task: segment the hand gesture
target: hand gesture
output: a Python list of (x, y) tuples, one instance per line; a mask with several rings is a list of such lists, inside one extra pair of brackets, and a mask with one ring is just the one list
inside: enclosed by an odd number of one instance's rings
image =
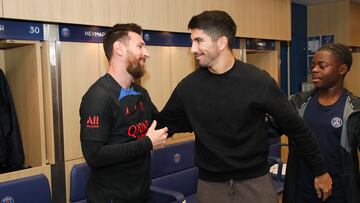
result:
[(320, 176), (315, 177), (314, 181), (314, 185), (318, 198), (320, 198), (323, 200), (321, 201), (326, 201), (327, 198), (331, 195), (332, 189), (332, 180), (329, 174), (327, 173), (324, 174)]
[(161, 129), (155, 130), (157, 123), (157, 122), (158, 121), (154, 120), (151, 125), (146, 134), (150, 139), (152, 143), (154, 149), (164, 148), (166, 144), (166, 140), (168, 135), (168, 129), (169, 128), (165, 127)]

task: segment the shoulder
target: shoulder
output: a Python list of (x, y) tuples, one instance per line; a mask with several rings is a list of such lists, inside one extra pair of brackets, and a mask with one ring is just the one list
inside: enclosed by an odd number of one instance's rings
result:
[(350, 103), (351, 103), (355, 110), (360, 110), (360, 97), (355, 95), (350, 92), (348, 92), (348, 95), (350, 99)]
[(106, 81), (101, 76), (96, 82), (91, 85), (85, 94), (84, 93), (83, 99), (86, 98), (97, 96), (95, 97), (102, 97), (110, 93), (106, 85)]
[(316, 91), (316, 89), (314, 89), (307, 91), (303, 92), (299, 92), (295, 94), (290, 96), (290, 98), (289, 98), (292, 103), (298, 108), (299, 108), (313, 95)]
[(110, 90), (110, 88), (106, 85), (106, 81), (101, 77), (93, 84), (92, 84), (82, 98), (81, 104), (81, 108), (91, 108), (94, 106), (103, 106), (107, 101), (111, 99)]

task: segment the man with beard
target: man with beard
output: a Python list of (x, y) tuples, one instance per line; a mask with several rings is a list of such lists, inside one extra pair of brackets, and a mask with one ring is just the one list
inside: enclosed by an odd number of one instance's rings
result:
[(236, 25), (233, 20), (225, 11), (207, 11), (192, 17), (187, 27), (191, 30), (192, 50), (201, 67), (186, 77), (178, 84), (164, 108), (159, 115), (158, 122), (169, 127), (169, 134), (180, 132), (195, 132), (195, 141), (196, 163), (199, 168), (199, 176), (197, 196), (197, 203), (223, 202), (272, 203), (278, 202), (276, 193), (272, 185), (267, 159), (269, 146), (266, 130), (265, 115), (269, 114), (275, 118), (282, 131), (295, 141), (302, 157), (307, 161), (316, 177), (314, 184), (321, 198), (326, 199), (331, 192), (331, 179), (326, 170), (326, 166), (318, 145), (313, 135), (296, 111), (291, 105), (286, 96), (279, 88), (275, 80), (271, 78), (269, 74), (253, 66), (234, 59), (232, 52), (232, 45), (236, 31)]
[(167, 136), (167, 128), (155, 130), (156, 124), (152, 116), (157, 110), (145, 89), (133, 82), (144, 74), (144, 65), (149, 55), (141, 35), (142, 31), (141, 27), (135, 24), (116, 24), (105, 35), (103, 41), (104, 50), (109, 63), (108, 73), (103, 76), (92, 85), (83, 97), (80, 108), (81, 140), (81, 145), (84, 157), (91, 169), (91, 174), (88, 182), (86, 194), (87, 202), (92, 203), (107, 202), (105, 203), (129, 202), (138, 203), (149, 202), (150, 168), (150, 150), (164, 147)]
[[(352, 54), (349, 48), (342, 44), (335, 43), (333, 44), (327, 44), (317, 50), (312, 60), (311, 69), (312, 81), (315, 87), (313, 90), (296, 94), (290, 98), (299, 113), (305, 120), (314, 132), (327, 162), (327, 166), (330, 174), (333, 179), (333, 190), (332, 196), (325, 202), (332, 203), (356, 203), (360, 202), (360, 175), (358, 161), (359, 159), (358, 152), (360, 148), (360, 98), (354, 95), (345, 89), (343, 84), (346, 75), (350, 69), (352, 64)], [(285, 189), (283, 199), (283, 203), (320, 203), (321, 201), (316, 197), (314, 189), (311, 186), (313, 176), (308, 165), (298, 154), (298, 150), (294, 143), (289, 142), (289, 154), (287, 167)]]

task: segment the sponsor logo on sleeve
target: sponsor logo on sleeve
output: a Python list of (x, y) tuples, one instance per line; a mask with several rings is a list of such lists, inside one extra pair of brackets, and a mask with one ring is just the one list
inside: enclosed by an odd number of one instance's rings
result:
[(99, 116), (89, 116), (87, 120), (86, 127), (87, 128), (99, 128)]

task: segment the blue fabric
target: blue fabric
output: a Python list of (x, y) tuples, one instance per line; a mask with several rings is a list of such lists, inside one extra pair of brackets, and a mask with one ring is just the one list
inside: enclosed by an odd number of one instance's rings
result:
[(90, 174), (91, 170), (89, 166), (85, 163), (81, 163), (83, 164), (78, 164), (74, 165), (71, 172), (70, 183), (70, 202), (75, 203), (81, 203), (85, 202), (86, 203), (86, 197), (85, 195), (86, 187)]
[[(155, 150), (152, 152), (151, 171), (151, 184), (158, 187), (182, 193), (185, 197), (187, 202), (195, 202), (195, 195), (197, 191), (198, 169), (195, 165), (194, 146), (194, 141), (188, 141), (186, 142), (169, 145), (162, 149)], [(168, 196), (166, 200), (165, 200), (157, 194), (153, 194), (153, 198), (154, 202), (171, 202), (176, 198), (169, 199)]]
[(194, 141), (185, 142), (169, 145), (162, 149), (155, 150), (152, 152), (151, 163), (151, 178), (155, 178), (173, 173), (179, 171), (190, 168), (195, 167)]
[(0, 183), (0, 202), (6, 202), (27, 203), (35, 203), (39, 202), (44, 203), (52, 203), (50, 189), (47, 177), (42, 174), (33, 176)]
[(152, 185), (159, 187), (168, 189), (176, 191), (182, 193), (185, 197), (192, 194), (195, 194), (197, 190), (198, 170), (198, 168), (194, 167), (193, 168), (187, 169), (186, 170), (174, 173), (164, 176), (153, 179), (152, 180)]
[[(332, 195), (327, 202), (345, 202), (344, 192), (339, 175), (342, 171), (340, 153), (340, 142), (343, 120), (343, 114), (346, 98), (345, 91), (334, 105), (324, 106), (318, 102), (318, 96), (317, 94), (309, 100), (309, 102), (304, 113), (304, 118), (315, 134), (326, 161), (327, 163), (327, 168), (333, 180), (333, 191)], [(311, 170), (304, 161), (305, 160), (300, 159), (299, 164), (297, 188), (299, 187), (298, 198), (311, 202), (321, 202), (315, 195), (315, 190), (313, 185), (314, 177), (312, 174)]]
[(133, 88), (134, 87), (132, 87), (128, 89), (122, 88), (121, 87), (120, 92), (118, 100), (120, 100), (126, 96), (131, 95), (140, 95), (140, 93), (135, 91)]

